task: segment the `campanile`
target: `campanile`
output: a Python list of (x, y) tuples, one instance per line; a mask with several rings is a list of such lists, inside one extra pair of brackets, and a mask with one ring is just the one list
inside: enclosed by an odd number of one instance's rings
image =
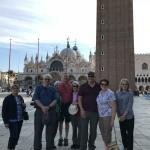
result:
[(131, 88), (134, 88), (135, 73), (134, 66), (134, 46), (133, 25), (133, 0), (97, 0), (97, 25), (96, 46), (96, 77), (97, 81), (104, 78), (108, 79), (110, 82), (110, 87), (115, 90), (118, 89), (119, 82), (121, 78), (128, 78), (131, 85)]

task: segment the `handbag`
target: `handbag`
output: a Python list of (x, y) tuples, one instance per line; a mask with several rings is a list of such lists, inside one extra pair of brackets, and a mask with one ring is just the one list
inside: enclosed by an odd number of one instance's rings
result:
[(112, 141), (108, 146), (108, 150), (119, 150), (119, 147), (117, 141), (116, 133), (115, 126), (114, 127), (114, 131), (115, 137), (115, 141)]
[(28, 112), (24, 110), (23, 113), (23, 120), (29, 120), (29, 116)]

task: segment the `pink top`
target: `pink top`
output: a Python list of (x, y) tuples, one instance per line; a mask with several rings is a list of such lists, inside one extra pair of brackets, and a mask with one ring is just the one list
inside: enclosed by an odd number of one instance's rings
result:
[(73, 93), (73, 103), (77, 102), (77, 99), (78, 93)]

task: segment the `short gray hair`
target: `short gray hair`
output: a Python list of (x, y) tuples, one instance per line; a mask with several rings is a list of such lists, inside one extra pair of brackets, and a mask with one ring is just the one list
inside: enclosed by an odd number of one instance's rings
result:
[(43, 75), (44, 80), (45, 78), (49, 78), (51, 81), (53, 79), (51, 75), (50, 74), (47, 74)]

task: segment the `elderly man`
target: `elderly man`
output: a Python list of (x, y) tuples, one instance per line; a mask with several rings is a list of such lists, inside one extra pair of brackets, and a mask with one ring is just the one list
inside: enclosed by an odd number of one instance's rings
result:
[(50, 150), (55, 149), (54, 142), (54, 135), (53, 130), (55, 129), (56, 115), (55, 107), (56, 103), (56, 92), (54, 88), (50, 86), (50, 82), (52, 79), (52, 77), (48, 74), (43, 76), (43, 84), (36, 87), (36, 89), (32, 99), (35, 103), (36, 104), (36, 108), (34, 122), (34, 150), (41, 150), (42, 148), (41, 137), (42, 139), (42, 132), (45, 124), (46, 128), (46, 150)]
[[(78, 101), (80, 109), (81, 121), (81, 137), (80, 146), (80, 150), (86, 150), (87, 148), (87, 141), (88, 143), (89, 150), (93, 150), (95, 149), (95, 145), (94, 145), (96, 137), (97, 128), (98, 118), (98, 114), (96, 101), (96, 97), (98, 96), (100, 89), (100, 88), (99, 84), (95, 82), (95, 76), (94, 72), (89, 72), (88, 75), (88, 82), (83, 84), (80, 88), (78, 94)], [(88, 136), (88, 126), (90, 123), (90, 128), (89, 139)]]

